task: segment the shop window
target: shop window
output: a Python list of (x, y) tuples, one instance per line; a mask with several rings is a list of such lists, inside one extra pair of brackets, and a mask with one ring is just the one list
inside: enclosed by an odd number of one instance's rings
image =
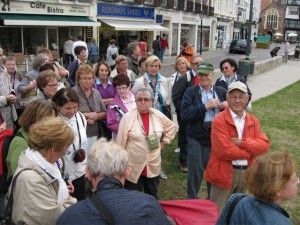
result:
[(165, 7), (167, 6), (167, 0), (162, 0), (162, 4), (161, 5)]
[(42, 46), (46, 46), (45, 40), (46, 40), (45, 28), (37, 27), (25, 27), (27, 28), (23, 28), (23, 34), (24, 46), (24, 50), (25, 54), (34, 55), (36, 54), (37, 48)]
[(5, 56), (6, 55), (12, 55), (12, 53), (19, 53), (23, 52), (22, 47), (21, 27), (1, 27), (0, 30), (0, 46), (3, 48)]

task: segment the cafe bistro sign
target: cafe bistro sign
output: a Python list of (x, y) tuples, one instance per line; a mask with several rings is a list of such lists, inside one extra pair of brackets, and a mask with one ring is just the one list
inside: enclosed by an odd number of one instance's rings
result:
[(89, 6), (75, 5), (74, 4), (70, 5), (59, 4), (55, 3), (35, 2), (9, 1), (9, 7), (4, 7), (3, 3), (0, 3), (0, 11), (4, 13), (29, 13), (49, 15), (68, 15), (85, 16), (89, 16)]

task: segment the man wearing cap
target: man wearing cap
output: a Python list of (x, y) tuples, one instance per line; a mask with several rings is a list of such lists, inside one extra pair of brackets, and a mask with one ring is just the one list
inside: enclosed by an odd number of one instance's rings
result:
[[(205, 61), (203, 61), (198, 64), (196, 71), (200, 84), (189, 88), (185, 92), (182, 100), (181, 109), (181, 118), (188, 125), (186, 130), (188, 145), (188, 173), (187, 196), (188, 199), (192, 199), (199, 198), (199, 192), (205, 169), (210, 156), (211, 147), (210, 136), (212, 121), (217, 114), (227, 106), (226, 97), (226, 91), (224, 88), (212, 85), (214, 68), (212, 64)], [(210, 185), (208, 182), (207, 188), (208, 198), (210, 194)]]
[(210, 159), (206, 168), (205, 179), (212, 184), (210, 199), (217, 204), (220, 214), (232, 193), (239, 192), (244, 193), (246, 190), (246, 184), (244, 178), (244, 173), (247, 168), (252, 165), (254, 158), (266, 152), (269, 148), (270, 144), (268, 139), (261, 129), (258, 119), (245, 111), (245, 106), (247, 105), (249, 97), (247, 90), (247, 86), (243, 83), (238, 81), (229, 85), (226, 97), (229, 106), (222, 112), (216, 116), (212, 124), (211, 139), (212, 146)]

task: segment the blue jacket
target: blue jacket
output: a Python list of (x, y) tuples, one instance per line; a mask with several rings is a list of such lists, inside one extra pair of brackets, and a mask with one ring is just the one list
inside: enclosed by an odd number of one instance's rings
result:
[[(193, 137), (197, 139), (204, 145), (209, 146), (211, 145), (210, 138), (210, 131), (205, 129), (201, 129), (204, 121), (206, 110), (207, 112), (205, 105), (202, 101), (202, 97), (199, 93), (200, 88), (199, 85), (188, 87), (184, 94), (181, 105), (181, 119), (187, 123), (187, 136)], [(214, 90), (220, 102), (226, 101), (226, 91), (223, 87), (214, 86)]]
[[(113, 178), (107, 178), (99, 182), (96, 195), (100, 198), (112, 217), (114, 225), (167, 225), (169, 224), (165, 214), (157, 200), (152, 196), (140, 192), (124, 189), (122, 184), (117, 180)], [(89, 224), (106, 225), (106, 224), (99, 214), (93, 203), (88, 198), (67, 208), (58, 219), (56, 225), (81, 225)]]
[[(282, 208), (278, 205), (274, 203), (265, 203), (261, 201), (255, 197), (251, 196), (246, 196), (239, 201), (234, 210), (232, 214), (231, 219), (229, 224), (232, 225), (242, 225), (240, 224), (247, 225), (292, 225), (292, 224), (289, 218), (289, 214)], [(229, 209), (233, 201), (239, 194), (233, 194), (226, 205), (223, 211), (216, 224), (217, 225), (224, 225), (228, 214)]]

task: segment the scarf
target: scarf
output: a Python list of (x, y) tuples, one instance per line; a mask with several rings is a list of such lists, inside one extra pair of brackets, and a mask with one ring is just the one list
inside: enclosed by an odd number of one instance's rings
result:
[(38, 151), (30, 150), (32, 149), (27, 148), (25, 151), (25, 155), (38, 166), (42, 169), (48, 174), (55, 178), (59, 183), (59, 187), (57, 197), (57, 202), (58, 204), (62, 203), (67, 199), (69, 195), (67, 186), (65, 182), (62, 178), (59, 168), (54, 164), (52, 164), (45, 159)]

